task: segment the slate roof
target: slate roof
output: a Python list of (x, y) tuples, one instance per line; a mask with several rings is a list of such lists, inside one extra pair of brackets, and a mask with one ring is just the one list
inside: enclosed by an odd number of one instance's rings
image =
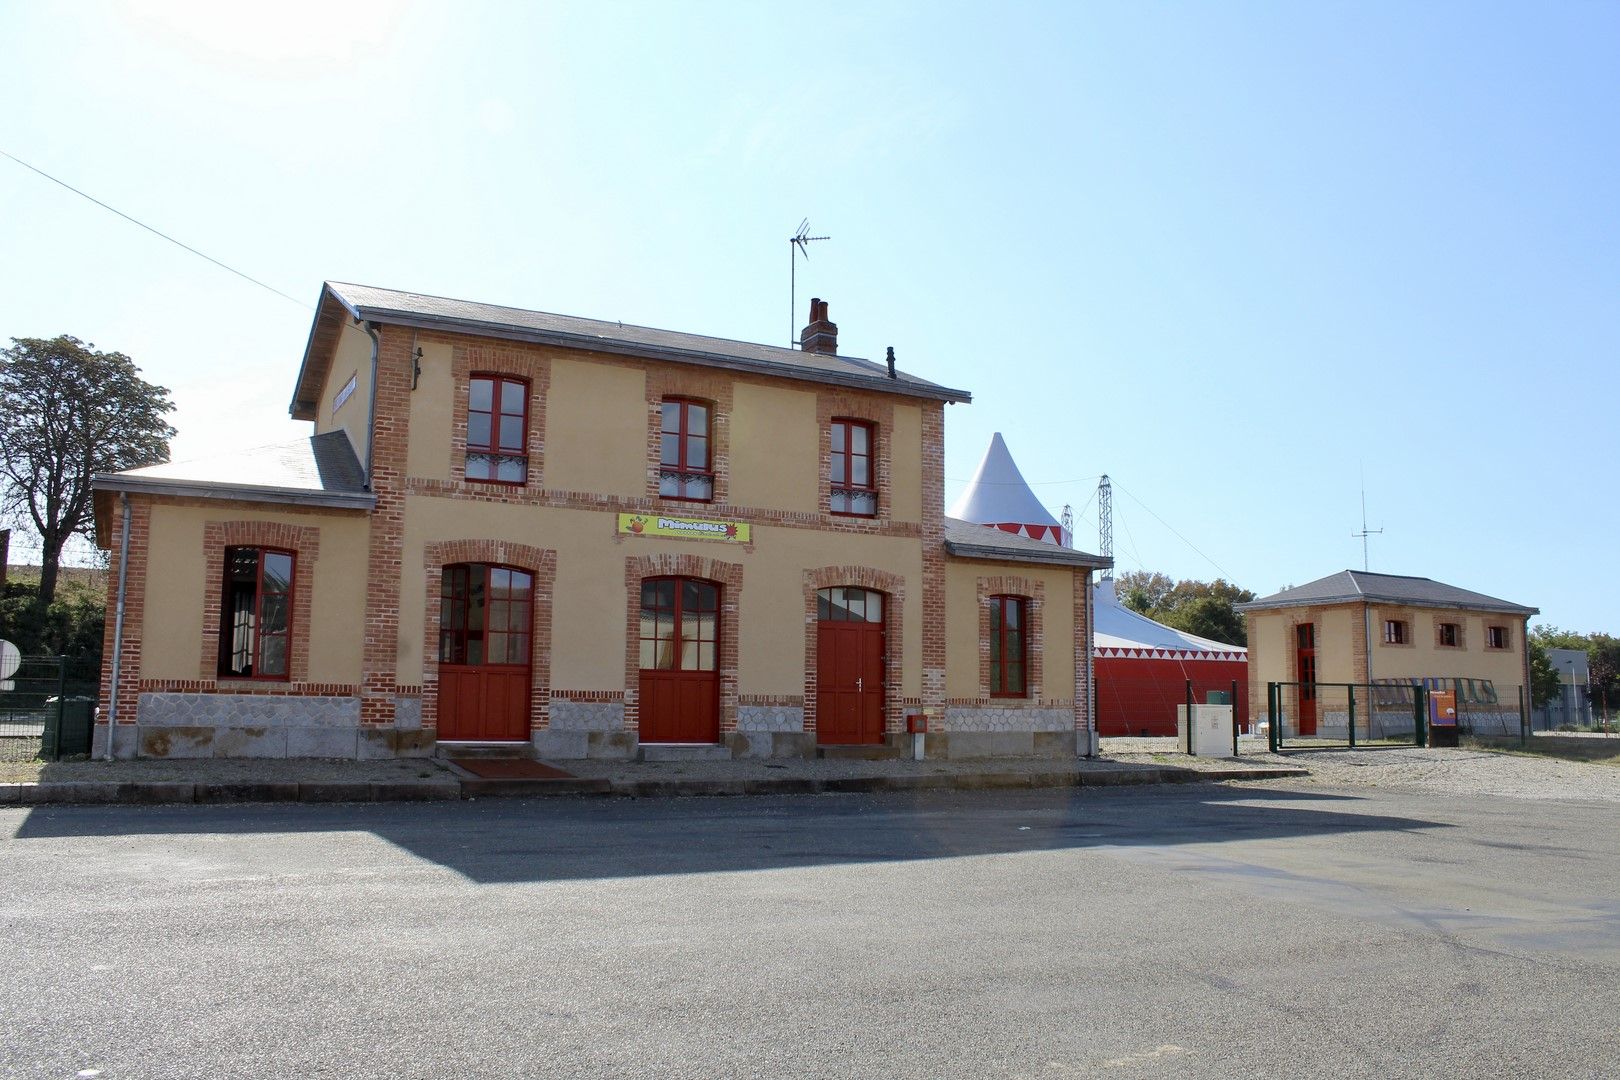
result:
[(613, 322), (348, 283), (325, 282), (290, 411), (295, 419), (312, 419), (335, 339), (345, 318), (457, 332), (748, 371), (951, 402), (968, 402), (972, 395), (901, 372), (890, 380), (886, 364), (849, 356), (832, 356), (787, 348)]
[(1236, 606), (1239, 611), (1261, 611), (1279, 608), (1368, 601), (1423, 607), (1503, 612), (1528, 616), (1538, 614), (1540, 610), (1424, 578), (1346, 570), (1321, 579)]
[(94, 476), (92, 486), (99, 492), (123, 491), (240, 500), (367, 508), (374, 504), (374, 496), (366, 490), (364, 472), (345, 432), (340, 429), (319, 435), (198, 459)]
[(957, 557), (1102, 569), (1113, 564), (1108, 558), (1007, 533), (993, 527), (946, 517), (944, 521), (944, 542), (947, 553)]

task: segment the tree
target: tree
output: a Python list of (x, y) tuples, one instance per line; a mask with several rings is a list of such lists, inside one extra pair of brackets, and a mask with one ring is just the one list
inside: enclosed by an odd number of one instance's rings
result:
[(1235, 610), (1235, 605), (1255, 599), (1255, 593), (1220, 579), (1208, 583), (1190, 579), (1175, 581), (1160, 572), (1133, 571), (1119, 575), (1116, 580), (1116, 592), (1125, 606), (1167, 625), (1198, 636), (1233, 645), (1246, 645), (1246, 628), (1242, 615)]
[(1589, 701), (1600, 703), (1605, 709), (1620, 701), (1620, 638), (1601, 632), (1586, 634), (1564, 630), (1545, 624), (1533, 627), (1530, 635), (1533, 643), (1545, 649), (1560, 648), (1581, 650), (1586, 654), (1588, 661)]
[(1561, 695), (1561, 680), (1559, 672), (1554, 668), (1546, 651), (1546, 647), (1533, 636), (1529, 643), (1530, 674), (1531, 682), (1530, 691), (1533, 708), (1542, 708)]
[(0, 353), (0, 507), (32, 526), (42, 542), (42, 567), (36, 602), (41, 609), (49, 608), (55, 598), (59, 561), (64, 544), (76, 533), (89, 536), (93, 520), (90, 483), (94, 474), (159, 464), (168, 461), (168, 445), (175, 432), (164, 417), (175, 408), (165, 388), (144, 381), (131, 358), (119, 352), (101, 352), (73, 337), (64, 335), (52, 339), (12, 338), (13, 345)]

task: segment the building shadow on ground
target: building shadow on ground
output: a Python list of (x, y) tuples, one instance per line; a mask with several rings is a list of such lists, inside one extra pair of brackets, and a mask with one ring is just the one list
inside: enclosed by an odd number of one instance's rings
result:
[[(1364, 798), (1307, 791), (1191, 785), (1096, 791), (1069, 789), (670, 799), (487, 799), (440, 803), (274, 804), (223, 806), (39, 806), (31, 809), (13, 834), (18, 839), (237, 835), (246, 838), (291, 834), (368, 832), (415, 856), (484, 884), (749, 871), (1107, 847), (1169, 847), (1351, 833), (1398, 833), (1450, 827), (1447, 823), (1376, 813)], [(232, 855), (252, 859), (249, 846)]]

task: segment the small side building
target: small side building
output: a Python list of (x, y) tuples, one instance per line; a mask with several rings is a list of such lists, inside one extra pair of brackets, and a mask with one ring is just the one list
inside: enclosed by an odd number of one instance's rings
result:
[(1517, 732), (1529, 678), (1526, 638), (1529, 619), (1539, 610), (1426, 578), (1348, 570), (1241, 605), (1248, 622), (1249, 714), (1252, 722), (1267, 719), (1267, 684), (1284, 683), (1280, 705), (1286, 733), (1293, 737), (1345, 738), (1354, 683), (1358, 733), (1395, 736), (1412, 731), (1415, 686), (1457, 690), (1460, 723), (1481, 732)]

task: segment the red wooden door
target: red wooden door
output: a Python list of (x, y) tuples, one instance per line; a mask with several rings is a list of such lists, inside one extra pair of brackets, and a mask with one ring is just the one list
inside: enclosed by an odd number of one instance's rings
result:
[(885, 647), (882, 594), (871, 590), (843, 587), (821, 590), (818, 596), (816, 725), (818, 742), (828, 744), (874, 744), (883, 742), (885, 693), (884, 678)]
[(1301, 624), (1296, 627), (1296, 658), (1298, 710), (1298, 736), (1315, 736), (1317, 728), (1317, 680), (1314, 647), (1314, 624)]
[(719, 741), (718, 660), (720, 589), (713, 583), (693, 579), (657, 578), (643, 581), (640, 622), (639, 737), (641, 742), (712, 743)]
[(521, 570), (483, 564), (458, 564), (443, 569), (441, 589), (439, 686), (438, 691), (438, 739), (449, 741), (525, 741), (529, 738), (530, 656), (532, 608), (532, 576)]

